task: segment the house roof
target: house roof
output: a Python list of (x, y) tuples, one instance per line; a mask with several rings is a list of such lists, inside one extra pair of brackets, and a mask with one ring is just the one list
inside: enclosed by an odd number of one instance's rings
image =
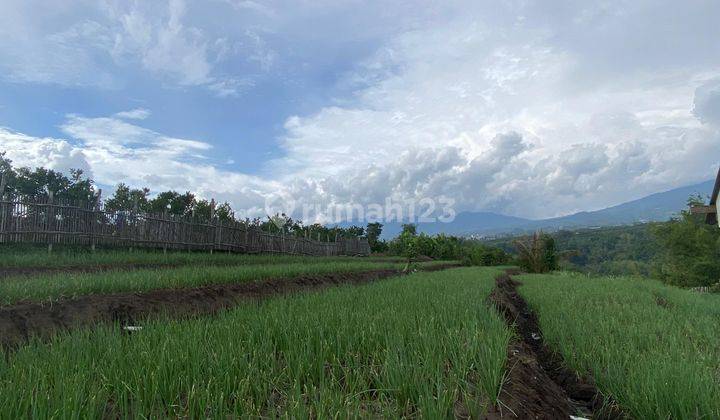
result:
[[(720, 194), (720, 171), (719, 169), (710, 202), (710, 206), (717, 206), (718, 195)], [(706, 222), (709, 224), (718, 224), (718, 215), (716, 211), (715, 213), (711, 213), (707, 215)]]

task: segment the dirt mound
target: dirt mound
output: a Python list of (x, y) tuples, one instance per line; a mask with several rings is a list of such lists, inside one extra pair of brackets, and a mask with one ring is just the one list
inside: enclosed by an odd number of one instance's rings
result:
[[(181, 318), (215, 313), (221, 309), (232, 307), (242, 300), (261, 299), (275, 295), (320, 289), (326, 287), (344, 284), (362, 284), (401, 274), (397, 270), (385, 269), (360, 272), (301, 276), (231, 284), (213, 285), (193, 288), (161, 289), (138, 293), (122, 293), (102, 295), (90, 295), (49, 303), (22, 303), (0, 308), (0, 346), (11, 348), (26, 341), (32, 336), (48, 338), (58, 331), (106, 322), (118, 322), (122, 325), (131, 325), (140, 319), (160, 314)], [(430, 267), (428, 272), (457, 266), (450, 264)]]
[(546, 418), (550, 419), (567, 418), (571, 415), (576, 416), (611, 419), (626, 418), (617, 406), (605, 398), (596, 387), (592, 378), (579, 376), (565, 367), (562, 357), (547, 346), (544, 341), (537, 318), (517, 291), (517, 287), (520, 283), (512, 279), (507, 273), (496, 278), (496, 287), (488, 299), (504, 316), (508, 324), (514, 327), (522, 341), (511, 343), (508, 352), (508, 366), (510, 371), (500, 397), (501, 402), (495, 410), (505, 417), (518, 418)]

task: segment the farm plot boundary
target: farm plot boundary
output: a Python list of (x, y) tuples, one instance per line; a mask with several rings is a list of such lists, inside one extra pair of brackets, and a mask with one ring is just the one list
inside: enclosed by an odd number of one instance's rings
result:
[(134, 247), (177, 250), (228, 251), (246, 253), (279, 253), (318, 256), (369, 255), (370, 249), (366, 238), (313, 238), (270, 233), (237, 221), (225, 221), (211, 215), (210, 221), (199, 221), (191, 217), (180, 217), (167, 214), (149, 214), (131, 211), (106, 211), (98, 203), (69, 203), (49, 198), (45, 201), (0, 201), (0, 243), (20, 243), (47, 244), (50, 250), (54, 244), (95, 247), (100, 246)]
[[(0, 308), (0, 347), (11, 348), (34, 338), (46, 339), (60, 331), (103, 323), (116, 322), (122, 325), (130, 325), (145, 318), (162, 315), (179, 318), (213, 314), (220, 310), (232, 307), (241, 301), (262, 299), (268, 297), (347, 284), (363, 284), (403, 274), (398, 269), (378, 269), (355, 272), (317, 274), (238, 283), (209, 285), (200, 287), (173, 289), (157, 289), (141, 293), (131, 292), (102, 295), (88, 295), (51, 303), (22, 303)], [(457, 267), (457, 263), (424, 267), (420, 271), (434, 271)]]
[(500, 400), (497, 409), (501, 418), (568, 418), (579, 415), (599, 419), (621, 419), (627, 417), (614, 401), (607, 398), (598, 390), (592, 377), (581, 377), (566, 367), (562, 356), (550, 349), (544, 341), (537, 317), (524, 299), (518, 292), (517, 287), (520, 283), (512, 278), (509, 273), (497, 276), (495, 288), (489, 297), (489, 301), (505, 318), (508, 325), (515, 328), (519, 338), (511, 343), (508, 349), (508, 367), (507, 380), (501, 391)]

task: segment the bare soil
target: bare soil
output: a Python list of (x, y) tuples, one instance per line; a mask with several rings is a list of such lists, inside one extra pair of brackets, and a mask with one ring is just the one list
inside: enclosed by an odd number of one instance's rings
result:
[(508, 376), (499, 398), (500, 402), (490, 414), (489, 418), (569, 419), (570, 415), (598, 419), (616, 419), (627, 418), (617, 405), (603, 396), (597, 388), (592, 377), (579, 375), (567, 368), (562, 357), (547, 346), (544, 341), (537, 317), (517, 291), (517, 286), (522, 283), (511, 278), (509, 274), (503, 274), (496, 279), (496, 287), (488, 299), (504, 316), (508, 324), (514, 328), (520, 338), (512, 342), (508, 349)]
[[(257, 300), (277, 295), (314, 290), (345, 284), (363, 284), (402, 274), (398, 270), (385, 269), (359, 272), (312, 275), (219, 285), (211, 285), (193, 288), (161, 289), (137, 293), (121, 293), (101, 295), (89, 295), (52, 302), (29, 302), (0, 307), (0, 346), (11, 349), (25, 342), (31, 337), (47, 339), (60, 331), (102, 323), (116, 322), (123, 326), (133, 325), (144, 318), (161, 315), (179, 318), (186, 318), (217, 313), (221, 309), (232, 307), (242, 301)], [(456, 267), (456, 263), (429, 267), (422, 271), (433, 271)]]

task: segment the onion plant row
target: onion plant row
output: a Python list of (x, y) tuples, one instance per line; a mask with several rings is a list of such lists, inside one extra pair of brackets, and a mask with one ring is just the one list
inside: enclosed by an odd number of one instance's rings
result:
[[(156, 289), (189, 287), (263, 280), (273, 278), (334, 273), (344, 273), (378, 269), (400, 269), (404, 267), (402, 263), (366, 261), (362, 260), (342, 261), (316, 259), (312, 263), (300, 264), (295, 263), (275, 264), (254, 264), (238, 266), (211, 266), (193, 265), (176, 268), (165, 268), (89, 273), (78, 273), (66, 272), (29, 278), (21, 277), (0, 280), (0, 305), (6, 305), (22, 301), (47, 301), (93, 294), (103, 294), (119, 292), (138, 292)], [(439, 262), (418, 263), (418, 267), (439, 264)]]
[[(87, 249), (77, 248), (56, 249), (49, 255), (47, 249), (30, 246), (2, 245), (0, 249), (0, 268), (55, 268), (59, 269), (90, 268), (101, 266), (163, 265), (189, 265), (193, 264), (218, 265), (231, 265), (277, 263), (306, 263), (326, 259), (330, 259), (338, 261), (350, 261), (358, 259), (354, 257), (319, 257), (271, 254), (257, 255), (247, 255), (232, 253), (216, 252), (212, 254), (208, 252), (188, 252), (172, 251), (165, 253), (159, 250), (137, 249), (131, 251), (127, 249), (99, 249), (95, 252), (91, 252)], [(390, 258), (372, 257), (373, 260), (397, 261), (399, 258)]]
[(498, 395), (505, 366), (506, 350), (511, 334), (501, 318), (485, 302), (499, 269), (461, 268), (438, 272), (413, 274), (363, 286), (343, 286), (323, 291), (270, 299), (260, 303), (243, 304), (216, 317), (188, 320), (156, 320), (145, 323), (140, 331), (122, 334), (120, 326), (107, 326), (89, 330), (77, 330), (55, 338), (49, 343), (32, 342), (0, 359), (0, 418), (95, 418), (106, 417), (161, 418), (166, 417), (199, 418), (283, 417), (294, 418), (406, 417), (445, 418), (453, 416), (481, 416)]
[(547, 341), (564, 356), (570, 366), (580, 372), (591, 373), (595, 378), (601, 391), (612, 397), (634, 418), (720, 418), (720, 296), (696, 293), (667, 286), (652, 280), (616, 277), (588, 277), (578, 274), (522, 275), (521, 293), (536, 312)]

